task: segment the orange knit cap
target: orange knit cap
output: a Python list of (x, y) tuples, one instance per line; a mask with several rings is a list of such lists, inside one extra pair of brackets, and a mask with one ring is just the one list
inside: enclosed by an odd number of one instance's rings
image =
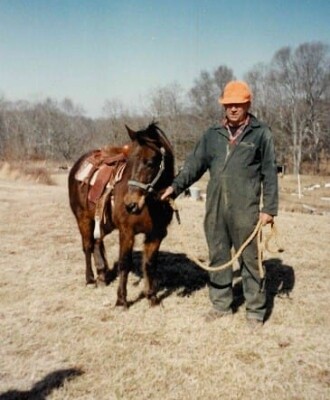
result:
[(239, 104), (244, 103), (251, 102), (252, 98), (252, 94), (250, 88), (245, 82), (241, 81), (230, 81), (225, 87), (222, 95), (219, 99), (219, 103), (224, 105), (229, 104)]

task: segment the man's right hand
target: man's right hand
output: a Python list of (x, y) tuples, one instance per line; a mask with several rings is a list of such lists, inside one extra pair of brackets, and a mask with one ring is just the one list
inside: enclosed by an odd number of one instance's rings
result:
[(162, 194), (161, 199), (162, 200), (164, 200), (171, 196), (174, 192), (174, 190), (172, 186), (168, 186), (170, 187), (167, 187), (164, 193)]

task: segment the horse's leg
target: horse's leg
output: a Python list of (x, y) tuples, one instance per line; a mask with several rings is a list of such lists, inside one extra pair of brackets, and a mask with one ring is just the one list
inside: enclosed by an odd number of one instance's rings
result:
[(103, 239), (96, 239), (94, 245), (94, 253), (93, 251), (94, 261), (97, 273), (97, 281), (103, 284), (108, 285), (111, 281), (115, 279), (116, 275), (116, 270), (115, 268), (111, 270), (109, 268), (104, 244)]
[(151, 306), (154, 306), (158, 304), (158, 300), (156, 294), (157, 290), (155, 277), (158, 252), (162, 240), (158, 238), (154, 239), (146, 238), (144, 245), (144, 250), (142, 264), (142, 268), (144, 279), (144, 296), (148, 299)]
[(123, 306), (124, 308), (128, 308), (127, 295), (127, 283), (128, 275), (132, 265), (132, 254), (134, 242), (134, 233), (121, 230), (119, 234), (120, 250), (118, 265), (119, 283), (117, 294), (117, 299), (116, 306)]
[[(103, 284), (109, 284), (113, 280), (115, 276), (114, 271), (110, 271), (107, 260), (103, 239), (106, 234), (110, 233), (114, 228), (111, 217), (111, 210), (112, 208), (110, 198), (111, 188), (106, 188), (106, 190), (98, 201), (95, 208), (94, 215), (94, 229), (93, 236), (95, 240), (94, 245), (94, 254), (93, 252), (94, 262), (97, 274), (97, 281)], [(102, 221), (105, 216), (106, 222), (102, 223)]]
[(95, 282), (94, 274), (92, 268), (92, 259), (91, 259), (94, 247), (93, 230), (93, 222), (90, 218), (82, 216), (77, 218), (78, 224), (79, 229), (81, 234), (82, 240), (83, 251), (85, 255), (85, 260), (86, 268), (85, 270), (86, 284), (94, 284)]

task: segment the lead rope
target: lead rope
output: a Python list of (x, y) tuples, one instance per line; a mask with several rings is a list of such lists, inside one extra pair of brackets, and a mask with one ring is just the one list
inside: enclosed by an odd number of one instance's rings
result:
[[(205, 265), (192, 254), (188, 252), (185, 245), (181, 238), (181, 243), (185, 249), (185, 251), (189, 258), (193, 260), (198, 266), (207, 271), (212, 272), (219, 271), (224, 269), (233, 264), (241, 255), (244, 250), (253, 239), (257, 236), (258, 260), (258, 267), (260, 276), (261, 286), (265, 277), (265, 273), (262, 262), (263, 262), (263, 251), (266, 250), (271, 253), (283, 252), (284, 250), (278, 245), (277, 236), (277, 230), (274, 223), (271, 224), (271, 231), (269, 235), (267, 235), (264, 245), (263, 246), (262, 239), (262, 222), (259, 220), (253, 231), (249, 236), (244, 242), (232, 258), (232, 259), (225, 263), (215, 267), (210, 267)], [(169, 199), (169, 202), (176, 216), (179, 225), (181, 230), (181, 222), (178, 209), (173, 199)], [(277, 246), (277, 250), (270, 250), (268, 244), (272, 237), (275, 237), (275, 242)], [(183, 236), (182, 232), (180, 232), (180, 238), (184, 237)]]

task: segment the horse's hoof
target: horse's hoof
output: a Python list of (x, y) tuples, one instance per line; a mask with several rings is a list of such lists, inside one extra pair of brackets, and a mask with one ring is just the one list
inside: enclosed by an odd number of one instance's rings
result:
[(125, 310), (127, 310), (129, 308), (128, 303), (128, 302), (121, 299), (117, 299), (115, 306), (117, 307), (121, 307)]
[(100, 272), (97, 277), (97, 284), (100, 286), (107, 286), (116, 279), (117, 275), (117, 272), (113, 270), (107, 270), (104, 272)]
[(160, 304), (160, 300), (155, 296), (153, 296), (147, 300), (149, 300), (149, 303), (150, 307), (154, 307), (159, 305)]
[(98, 277), (96, 282), (96, 286), (99, 287), (103, 287), (107, 286), (107, 285), (106, 281), (102, 278), (104, 277)]
[(95, 279), (90, 279), (86, 281), (86, 287), (92, 288), (90, 287), (96, 287), (97, 285), (97, 283)]

